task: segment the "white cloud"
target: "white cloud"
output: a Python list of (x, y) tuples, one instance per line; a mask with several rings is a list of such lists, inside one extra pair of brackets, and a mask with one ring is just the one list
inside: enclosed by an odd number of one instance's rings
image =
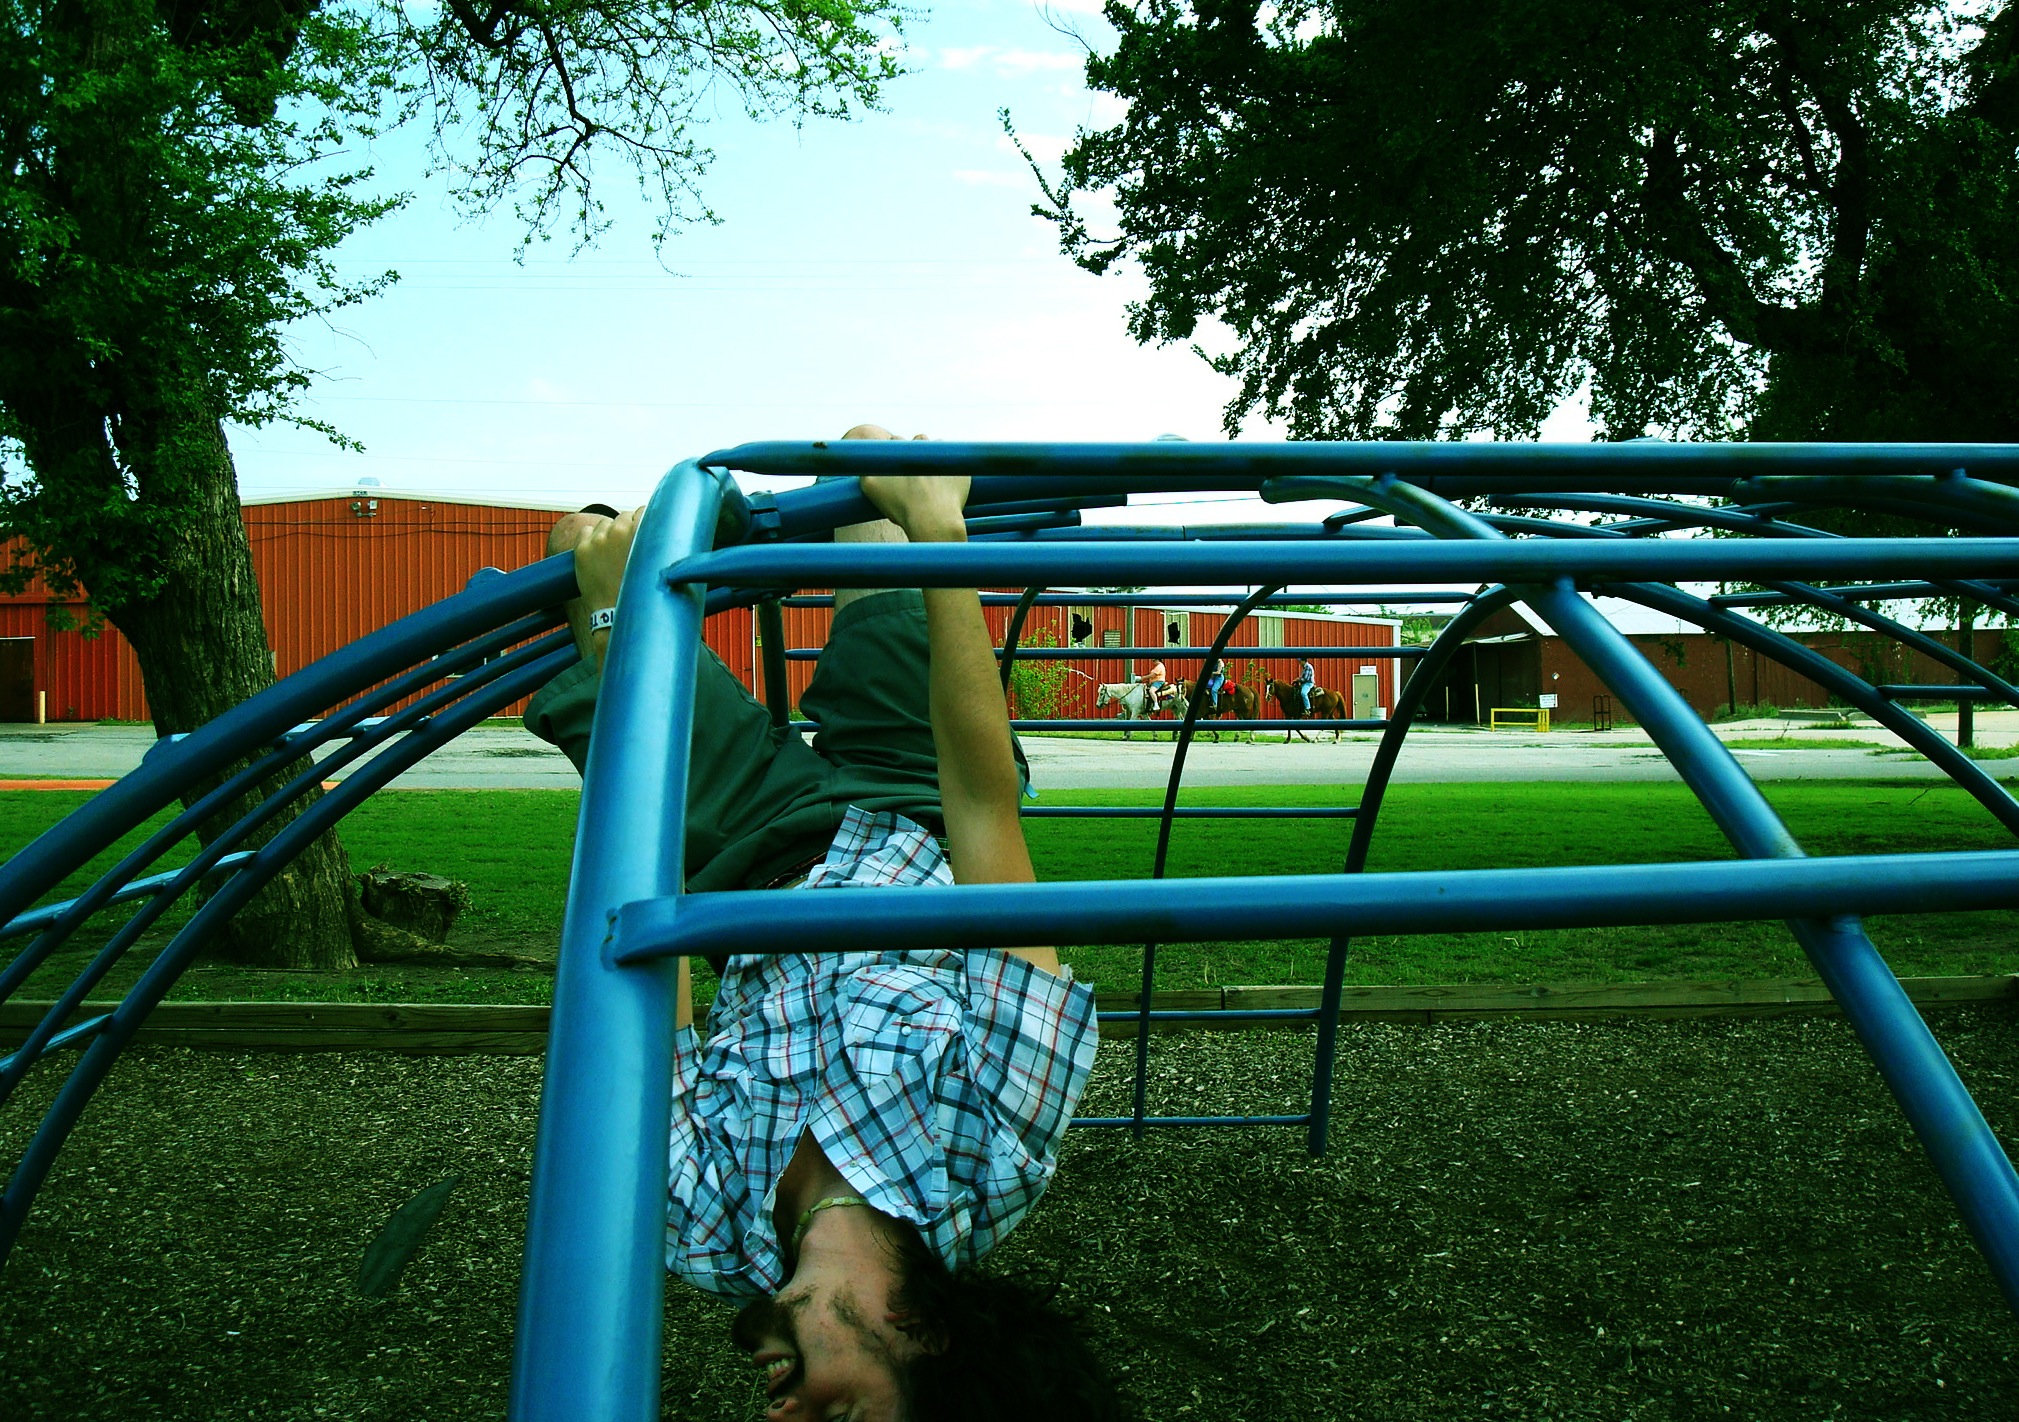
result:
[(987, 169), (954, 169), (950, 175), (957, 181), (968, 185), (1013, 188), (1029, 186), (1031, 181), (1027, 173), (1016, 173)]
[(1004, 50), (993, 61), (998, 72), (1011, 77), (1021, 77), (1040, 72), (1079, 71), (1085, 63), (1083, 55), (1067, 52), (1020, 50)]
[(1076, 72), (1083, 67), (1084, 57), (1077, 53), (1012, 48), (1006, 49), (986, 45), (967, 47), (950, 47), (939, 50), (939, 61), (942, 68), (953, 71), (971, 70), (985, 63), (997, 74), (1007, 78), (1027, 78), (1034, 74)]

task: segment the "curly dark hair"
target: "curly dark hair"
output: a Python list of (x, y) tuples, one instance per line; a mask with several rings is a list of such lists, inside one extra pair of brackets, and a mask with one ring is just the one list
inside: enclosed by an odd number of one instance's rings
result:
[(930, 1347), (899, 1370), (910, 1422), (960, 1418), (975, 1422), (1025, 1422), (1126, 1422), (1136, 1414), (1117, 1390), (1086, 1329), (1083, 1314), (1058, 1303), (1059, 1281), (1043, 1280), (1027, 1272), (995, 1274), (970, 1266), (952, 1272), (914, 1230), (906, 1229), (900, 1247), (903, 1280), (894, 1301), (909, 1315), (905, 1330)]

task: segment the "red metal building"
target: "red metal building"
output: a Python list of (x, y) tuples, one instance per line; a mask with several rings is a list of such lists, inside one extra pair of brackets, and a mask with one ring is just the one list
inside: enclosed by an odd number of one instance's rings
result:
[[(547, 530), (568, 505), (505, 505), (367, 486), (249, 501), (242, 506), (278, 675), (284, 676), (390, 622), (457, 592), (481, 568), (515, 569), (542, 558)], [(136, 658), (116, 630), (106, 625), (98, 636), (50, 628), (52, 612), (82, 620), (82, 598), (54, 598), (38, 583), (17, 595), (0, 597), (0, 720), (147, 720)], [(1378, 705), (1394, 705), (1397, 667), (1392, 657), (1359, 664), (1347, 648), (1394, 645), (1400, 629), (1393, 620), (1285, 612), (1257, 614), (1237, 631), (1228, 660), (1234, 676), (1254, 686), (1262, 675), (1295, 681), (1296, 659), (1268, 655), (1269, 646), (1340, 646), (1343, 657), (1316, 661), (1319, 683), (1346, 692), (1352, 675), (1370, 665), (1379, 679)], [(1022, 645), (1146, 647), (1208, 645), (1229, 608), (1165, 610), (1148, 594), (1138, 607), (1051, 607), (1032, 610)], [(1073, 660), (1053, 713), (1062, 716), (1093, 716), (1097, 682), (1126, 682), (1153, 658)], [(709, 619), (707, 642), (746, 683), (756, 687), (755, 619), (747, 609)], [(786, 608), (783, 615), (788, 648), (819, 648), (833, 615), (827, 608)], [(793, 661), (789, 668), (794, 705), (812, 675), (811, 661)], [(1197, 659), (1165, 658), (1172, 679), (1196, 677)], [(988, 622), (999, 640), (1007, 624), (1009, 608), (988, 608)]]

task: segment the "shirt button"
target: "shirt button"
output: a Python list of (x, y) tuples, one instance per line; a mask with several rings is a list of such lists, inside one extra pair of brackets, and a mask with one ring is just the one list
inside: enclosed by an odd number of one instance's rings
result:
[(908, 1024), (902, 1024), (899, 1029), (900, 1036), (908, 1037), (912, 1031)]

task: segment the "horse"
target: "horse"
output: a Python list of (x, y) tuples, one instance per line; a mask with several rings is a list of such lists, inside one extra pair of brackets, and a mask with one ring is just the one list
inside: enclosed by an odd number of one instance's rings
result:
[[(1297, 683), (1269, 680), (1267, 684), (1269, 693), (1277, 703), (1285, 720), (1299, 720), (1305, 717), (1303, 699)], [(1311, 718), (1323, 720), (1343, 720), (1348, 718), (1343, 698), (1337, 691), (1315, 686), (1311, 690)], [(1286, 745), (1293, 735), (1299, 740), (1309, 742), (1302, 732), (1292, 728), (1286, 730)], [(1334, 729), (1335, 744), (1340, 739), (1341, 731)]]
[[(1126, 722), (1152, 719), (1148, 684), (1139, 681), (1128, 683), (1113, 683), (1097, 684), (1096, 709), (1103, 709), (1112, 703), (1120, 706), (1120, 719)], [(1185, 714), (1188, 704), (1181, 687), (1175, 684), (1167, 692), (1164, 705), (1180, 718)], [(1123, 732), (1125, 741), (1130, 738), (1131, 731), (1125, 726)]]
[[(1257, 702), (1253, 689), (1229, 677), (1221, 688), (1217, 709), (1209, 698), (1201, 704), (1200, 721), (1224, 718), (1230, 715), (1239, 720), (1256, 720)], [(1203, 695), (1196, 680), (1186, 680), (1178, 683), (1181, 695), (1186, 703)], [(1219, 732), (1213, 729), (1212, 734), (1215, 741), (1219, 740)]]

